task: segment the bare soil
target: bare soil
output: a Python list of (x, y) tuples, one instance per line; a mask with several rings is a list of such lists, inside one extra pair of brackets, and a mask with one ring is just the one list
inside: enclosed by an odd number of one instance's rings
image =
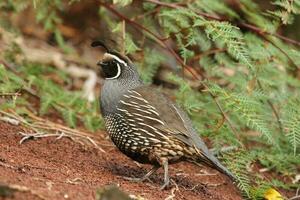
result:
[(74, 200), (91, 199), (95, 199), (96, 190), (106, 185), (115, 184), (128, 193), (151, 200), (165, 199), (173, 193), (174, 199), (199, 200), (213, 199), (214, 200), (238, 200), (243, 199), (234, 184), (228, 178), (213, 170), (203, 167), (204, 168), (187, 163), (180, 163), (170, 166), (170, 173), (172, 184), (170, 188), (161, 192), (159, 188), (163, 181), (163, 173), (160, 169), (157, 174), (153, 175), (150, 180), (142, 183), (136, 183), (125, 180), (123, 177), (139, 177), (145, 174), (151, 167), (146, 165), (140, 166), (125, 156), (116, 149), (109, 140), (103, 139), (105, 134), (102, 132), (95, 133), (103, 145), (101, 146), (106, 152), (104, 153), (95, 148), (77, 143), (68, 138), (54, 139), (56, 138), (45, 138), (28, 140), (22, 144), (18, 144), (22, 136), (18, 133), (24, 128), (0, 122), (0, 185), (10, 185), (17, 190), (6, 197), (0, 197), (0, 200), (5, 199), (28, 199), (32, 200), (39, 199), (55, 200), (60, 199), (70, 199)]

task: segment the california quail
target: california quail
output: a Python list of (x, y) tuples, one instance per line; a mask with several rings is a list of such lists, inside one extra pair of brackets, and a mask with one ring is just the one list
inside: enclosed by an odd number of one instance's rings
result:
[(154, 88), (143, 84), (136, 69), (131, 61), (127, 58), (115, 52), (109, 51), (102, 43), (97, 41), (92, 43), (92, 46), (101, 46), (105, 47), (107, 51), (104, 55), (102, 60), (98, 64), (102, 68), (105, 78), (104, 84), (101, 91), (101, 112), (105, 120), (105, 125), (111, 139), (118, 148), (122, 152), (132, 159), (141, 163), (153, 164), (153, 168), (143, 177), (137, 180), (144, 181), (160, 167), (164, 167), (164, 183), (160, 189), (164, 188), (169, 184), (168, 165), (174, 163), (181, 161), (188, 161), (207, 165), (225, 174), (234, 180), (234, 175), (224, 167), (210, 151), (194, 129), (191, 122), (186, 113), (181, 110), (177, 105)]

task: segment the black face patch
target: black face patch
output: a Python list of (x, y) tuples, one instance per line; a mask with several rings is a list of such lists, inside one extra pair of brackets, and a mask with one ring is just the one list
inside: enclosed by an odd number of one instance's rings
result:
[[(105, 78), (112, 78), (116, 77), (117, 79), (117, 75), (120, 73), (119, 71), (121, 67), (121, 64), (117, 62), (117, 61), (113, 59), (113, 60), (106, 61), (102, 63), (100, 63), (100, 65), (104, 74)], [(119, 68), (118, 66), (119, 64)]]

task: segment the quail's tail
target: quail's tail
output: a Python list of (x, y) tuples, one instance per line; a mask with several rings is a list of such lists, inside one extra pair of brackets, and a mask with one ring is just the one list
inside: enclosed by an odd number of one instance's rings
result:
[(212, 168), (217, 170), (222, 173), (226, 175), (233, 181), (237, 180), (236, 179), (236, 178), (226, 167), (222, 165), (218, 159), (216, 157), (209, 153), (211, 155), (203, 154), (199, 155), (199, 157), (194, 161), (200, 164), (204, 164)]

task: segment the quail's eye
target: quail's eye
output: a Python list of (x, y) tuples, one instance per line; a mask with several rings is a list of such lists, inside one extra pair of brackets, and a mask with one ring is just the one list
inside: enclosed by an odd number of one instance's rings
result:
[(112, 66), (116, 65), (116, 64), (115, 60), (111, 60), (110, 62), (109, 60), (109, 65)]

